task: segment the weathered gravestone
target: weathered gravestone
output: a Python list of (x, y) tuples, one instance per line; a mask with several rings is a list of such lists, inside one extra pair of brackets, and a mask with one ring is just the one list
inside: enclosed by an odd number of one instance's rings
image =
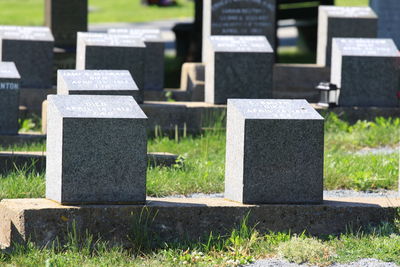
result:
[(356, 37), (375, 38), (377, 35), (377, 16), (370, 7), (350, 7), (328, 6), (319, 6), (318, 29), (317, 54), (317, 64), (327, 66), (331, 66), (331, 56), (332, 38), (337, 37)]
[(65, 204), (94, 203), (126, 203), (145, 202), (146, 196), (146, 158), (147, 144), (146, 127), (147, 117), (131, 96), (98, 96), (76, 95), (49, 95), (48, 100), (48, 122), (46, 172), (46, 198)]
[(209, 42), (209, 37), (213, 35), (264, 35), (274, 49), (276, 36), (275, 14), (276, 10), (276, 0), (203, 0), (203, 43), (202, 47), (203, 55), (203, 62), (207, 61), (204, 51), (208, 50)]
[(143, 40), (146, 46), (145, 64), (144, 83), (144, 90), (151, 90), (160, 91), (164, 89), (164, 58), (165, 44), (161, 37), (161, 31), (158, 29), (148, 29), (145, 28), (141, 29), (109, 29), (108, 34), (120, 34), (129, 35)]
[(332, 50), (331, 83), (335, 84), (340, 88), (340, 92), (338, 104), (342, 106), (365, 106), (394, 107), (399, 106), (399, 101), (397, 95), (400, 90), (400, 55), (397, 48), (391, 39), (345, 38), (334, 38)]
[(78, 94), (83, 95), (126, 95), (134, 97), (138, 103), (142, 103), (142, 95), (138, 92), (140, 92), (129, 71), (125, 70), (59, 70), (58, 73), (57, 90), (57, 94), (62, 95), (74, 95)]
[(323, 196), (323, 171), (324, 119), (304, 100), (276, 100), (228, 99), (225, 180), (225, 198), (247, 204), (260, 204), (321, 203)]
[(145, 44), (140, 38), (136, 38), (128, 35), (114, 35), (98, 33), (78, 33), (76, 67), (79, 70), (90, 69), (101, 70), (129, 70), (140, 90), (143, 90), (144, 80), (145, 58)]
[(77, 32), (86, 32), (88, 28), (88, 0), (45, 0), (45, 25), (51, 28), (55, 41), (55, 46), (60, 47), (75, 47), (77, 39)]
[(0, 26), (0, 37), (1, 41), (0, 50), (0, 61), (7, 61), (14, 62), (21, 76), (21, 88), (39, 88), (47, 89), (52, 87), (53, 55), (54, 39), (48, 27), (30, 27), (8, 26)]
[(207, 59), (205, 78), (205, 101), (209, 103), (222, 104), (226, 104), (227, 98), (268, 98), (272, 97), (272, 76), (274, 60), (273, 50), (267, 40), (264, 36), (211, 36), (209, 50), (203, 51)]
[(378, 38), (388, 38), (393, 39), (398, 48), (400, 45), (400, 0), (370, 0), (370, 4), (371, 8), (375, 11), (378, 16)]
[(18, 133), (19, 101), (19, 92), (20, 76), (16, 67), (13, 62), (0, 62), (0, 134), (7, 135), (14, 135)]

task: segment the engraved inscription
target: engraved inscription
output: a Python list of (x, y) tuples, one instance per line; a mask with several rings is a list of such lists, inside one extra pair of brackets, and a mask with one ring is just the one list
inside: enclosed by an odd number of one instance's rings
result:
[(240, 36), (212, 36), (211, 39), (213, 43), (216, 50), (226, 50), (241, 51), (245, 52), (250, 51), (262, 51), (271, 50), (265, 37), (259, 36), (248, 36), (244, 37)]
[(344, 54), (355, 54), (368, 56), (391, 55), (396, 54), (393, 45), (386, 40), (372, 39), (338, 39), (337, 41), (341, 49)]
[(266, 35), (274, 26), (274, 18), (275, 6), (270, 1), (262, 0), (223, 0), (219, 1), (213, 1), (211, 9), (212, 14), (211, 35)]
[(15, 90), (19, 88), (19, 85), (16, 83), (4, 82), (0, 82), (0, 89), (9, 90)]
[(103, 71), (97, 72), (91, 71), (89, 72), (73, 71), (61, 73), (66, 81), (70, 86), (70, 89), (75, 90), (83, 89), (86, 90), (102, 90), (125, 89), (135, 88), (134, 82), (128, 72), (108, 71)]
[(276, 118), (280, 118), (283, 116), (289, 118), (295, 118), (306, 114), (310, 114), (311, 110), (307, 109), (306, 107), (300, 106), (292, 106), (290, 101), (272, 101), (274, 102), (266, 101), (258, 101), (256, 102), (250, 102), (248, 107), (244, 112), (248, 114), (253, 114), (258, 116), (262, 116), (264, 114), (268, 114), (269, 117)]
[(132, 109), (127, 107), (124, 107), (112, 106), (102, 101), (94, 101), (90, 102), (87, 102), (82, 105), (78, 106), (74, 106), (72, 105), (65, 108), (68, 111), (83, 113), (84, 115), (93, 116), (117, 116), (122, 113), (126, 113), (132, 111)]
[(331, 7), (324, 7), (329, 16), (348, 17), (369, 17), (374, 16), (370, 8), (368, 7), (337, 7), (333, 6)]

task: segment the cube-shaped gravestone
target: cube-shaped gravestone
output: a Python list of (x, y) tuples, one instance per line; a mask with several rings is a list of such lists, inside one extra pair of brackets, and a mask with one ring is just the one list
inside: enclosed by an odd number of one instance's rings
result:
[(221, 0), (203, 0), (203, 43), (202, 47), (203, 55), (203, 62), (206, 63), (207, 61), (204, 51), (208, 50), (209, 42), (209, 37), (213, 35), (238, 35), (242, 36), (247, 35), (264, 35), (268, 40), (273, 48), (275, 47), (276, 37), (276, 0), (237, 0), (233, 1)]
[(18, 133), (19, 101), (19, 92), (20, 76), (14, 63), (12, 62), (0, 62), (0, 135), (14, 135)]
[(46, 178), (46, 198), (65, 204), (83, 204), (91, 203), (95, 204), (128, 203), (141, 203), (146, 201), (146, 158), (147, 146), (146, 126), (147, 118), (133, 98), (129, 96), (60, 95), (48, 95), (48, 116)]
[(164, 89), (164, 58), (165, 44), (161, 37), (161, 31), (158, 29), (137, 28), (133, 29), (109, 29), (108, 32), (110, 34), (118, 34), (129, 35), (143, 40), (146, 46), (145, 64), (144, 83), (144, 90), (160, 91)]
[(225, 198), (247, 204), (263, 204), (320, 203), (323, 197), (323, 171), (324, 119), (304, 100), (276, 100), (228, 99), (225, 177)]
[(328, 6), (319, 6), (318, 29), (317, 54), (317, 64), (327, 66), (331, 65), (332, 38), (337, 37), (355, 37), (375, 38), (377, 35), (377, 16), (371, 8), (367, 7), (350, 7)]
[(126, 95), (134, 97), (138, 103), (142, 103), (142, 97), (137, 86), (132, 77), (129, 71), (125, 70), (58, 70), (57, 94), (62, 95), (78, 95), (76, 94), (85, 95)]
[(52, 31), (55, 41), (55, 46), (60, 47), (75, 47), (77, 39), (77, 32), (86, 32), (88, 27), (88, 0), (45, 0), (45, 23)]
[(400, 47), (400, 29), (399, 31), (400, 25), (400, 0), (370, 0), (370, 6), (375, 12), (378, 16), (378, 38), (386, 38), (393, 39), (397, 47)]
[(274, 55), (273, 50), (267, 40), (264, 36), (210, 36), (210, 42), (211, 48), (205, 52), (207, 58), (205, 78), (205, 99), (207, 103), (226, 104), (228, 98), (268, 98), (272, 97), (272, 76), (274, 60)]
[(400, 89), (400, 54), (392, 39), (334, 38), (333, 41), (332, 53), (331, 82), (337, 85), (340, 89), (340, 93), (338, 103), (341, 106), (366, 106), (389, 107), (395, 107), (399, 106), (399, 101), (397, 95)]
[(21, 88), (41, 88), (45, 89), (52, 88), (53, 62), (53, 57), (54, 39), (48, 27), (29, 27), (7, 26), (0, 26), (0, 37), (1, 41), (0, 50), (0, 61), (9, 61), (14, 62), (21, 76)]
[(129, 70), (133, 78), (140, 90), (143, 90), (144, 80), (145, 58), (145, 44), (141, 39), (127, 35), (114, 35), (98, 33), (78, 33), (77, 50), (76, 69), (81, 70), (87, 69), (102, 70)]

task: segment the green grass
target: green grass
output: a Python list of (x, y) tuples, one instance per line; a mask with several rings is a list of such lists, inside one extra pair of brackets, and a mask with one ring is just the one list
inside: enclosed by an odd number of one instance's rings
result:
[(368, 6), (369, 2), (369, 0), (335, 0), (335, 5), (340, 6)]
[[(182, 0), (178, 0), (178, 6), (169, 7), (145, 6), (140, 4), (140, 0), (89, 0), (89, 6), (94, 9), (89, 15), (89, 23), (120, 22), (142, 22), (156, 20), (175, 18), (181, 18), (192, 17), (194, 13), (194, 6), (193, 1)], [(2, 0), (0, 3), (0, 24), (21, 25), (44, 25), (44, 0)]]
[[(398, 185), (399, 169), (398, 165), (399, 153), (373, 155), (373, 154), (358, 155), (353, 153), (363, 148), (387, 146), (394, 147), (400, 145), (400, 119), (389, 119), (377, 118), (375, 122), (360, 121), (353, 125), (341, 120), (334, 114), (327, 115), (325, 130), (325, 149), (324, 180), (326, 189), (351, 189), (355, 190), (386, 189), (396, 190)], [(147, 174), (147, 191), (149, 196), (164, 196), (178, 194), (205, 193), (218, 193), (223, 192), (224, 182), (225, 142), (225, 131), (216, 128), (197, 136), (180, 137), (178, 141), (174, 138), (164, 137), (150, 138), (148, 142), (148, 152), (168, 152), (180, 155), (184, 158), (184, 165), (177, 164), (172, 168), (158, 167), (149, 167)], [(22, 174), (12, 174), (0, 177), (0, 198), (17, 198), (22, 196), (37, 197), (44, 197), (44, 175), (27, 172), (27, 182)], [(1, 148), (2, 150), (27, 151), (45, 151), (45, 144), (37, 143), (32, 145)], [(28, 193), (29, 187), (30, 182), (32, 186), (32, 191)], [(27, 187), (22, 185), (26, 183)]]
[[(31, 244), (24, 246), (17, 246), (11, 253), (0, 252), (0, 264), (15, 266), (135, 266), (234, 266), (251, 263), (258, 259), (274, 257), (280, 257), (291, 262), (316, 264), (322, 266), (337, 262), (344, 263), (358, 260), (364, 258), (374, 258), (388, 262), (400, 263), (400, 239), (398, 222), (391, 224), (383, 222), (380, 226), (374, 228), (368, 227), (359, 231), (345, 233), (339, 236), (328, 236), (319, 239), (306, 234), (296, 235), (288, 233), (275, 233), (261, 234), (256, 231), (254, 227), (247, 225), (247, 216), (241, 224), (225, 236), (218, 236), (211, 234), (202, 241), (158, 244), (151, 247), (143, 247), (140, 243), (132, 242), (133, 247), (141, 247), (141, 250), (133, 249), (126, 249), (117, 246), (111, 247), (105, 242), (98, 240), (87, 234), (80, 236), (73, 229), (65, 245), (60, 245), (56, 243), (45, 248), (38, 248)], [(155, 237), (151, 235), (147, 238)]]

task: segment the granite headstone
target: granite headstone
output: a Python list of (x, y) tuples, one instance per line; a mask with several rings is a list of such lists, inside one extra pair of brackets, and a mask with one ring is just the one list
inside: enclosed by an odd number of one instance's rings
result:
[(370, 0), (370, 6), (375, 12), (378, 16), (378, 38), (388, 38), (393, 39), (397, 47), (400, 47), (400, 0)]
[(45, 25), (51, 29), (55, 40), (55, 46), (60, 47), (75, 47), (77, 39), (77, 32), (86, 32), (88, 28), (88, 0), (45, 0)]
[(205, 76), (205, 101), (209, 103), (220, 104), (226, 104), (227, 98), (268, 98), (272, 97), (272, 76), (274, 60), (274, 55), (273, 50), (267, 40), (264, 36), (210, 36), (210, 49), (205, 52), (207, 60)]
[(144, 203), (146, 198), (146, 160), (147, 144), (146, 127), (147, 117), (131, 96), (57, 95), (48, 95), (48, 119), (46, 173), (46, 198), (65, 204), (77, 204)]
[(227, 124), (226, 158), (225, 169), (225, 198), (247, 204), (280, 204), (303, 203), (321, 203), (323, 198), (324, 119), (304, 100), (228, 99)]
[(162, 91), (164, 88), (164, 58), (165, 44), (161, 36), (161, 31), (158, 29), (135, 28), (131, 29), (109, 29), (108, 32), (110, 34), (118, 34), (129, 35), (138, 38), (145, 42), (146, 48), (145, 62), (144, 85), (144, 90), (149, 90)]
[(275, 47), (276, 37), (276, 20), (276, 0), (203, 0), (203, 43), (202, 47), (203, 55), (203, 62), (206, 62), (206, 57), (203, 52), (208, 49), (209, 43), (209, 37), (213, 35), (263, 35), (266, 37), (273, 48)]
[(14, 62), (21, 76), (21, 88), (27, 88), (48, 89), (52, 87), (53, 63), (53, 57), (54, 39), (48, 27), (30, 27), (8, 26), (0, 26), (0, 37), (1, 41), (0, 50), (0, 61), (7, 61)]
[(399, 100), (397, 95), (400, 90), (400, 54), (397, 47), (391, 39), (346, 38), (334, 38), (332, 50), (331, 83), (336, 84), (340, 89), (338, 104), (342, 106), (367, 106), (390, 107), (395, 107), (399, 106)]
[(19, 103), (19, 94), (20, 76), (18, 70), (13, 62), (0, 62), (0, 135), (14, 135), (18, 133)]
[(129, 71), (125, 70), (58, 70), (57, 85), (57, 94), (62, 95), (74, 95), (78, 94), (83, 95), (127, 95), (135, 98), (136, 102), (141, 103), (142, 101), (142, 97), (137, 86), (132, 77)]
[(332, 38), (337, 37), (352, 37), (359, 38), (357, 37), (373, 38), (377, 37), (377, 16), (371, 8), (367, 7), (351, 7), (329, 6), (319, 6), (318, 27), (317, 56), (317, 64), (325, 66), (331, 66), (331, 56)]
[(141, 39), (127, 35), (114, 35), (98, 33), (82, 33), (78, 33), (77, 50), (76, 69), (81, 70), (87, 69), (98, 70), (129, 70), (133, 78), (140, 90), (143, 90), (144, 80), (145, 58), (146, 47), (144, 43)]

